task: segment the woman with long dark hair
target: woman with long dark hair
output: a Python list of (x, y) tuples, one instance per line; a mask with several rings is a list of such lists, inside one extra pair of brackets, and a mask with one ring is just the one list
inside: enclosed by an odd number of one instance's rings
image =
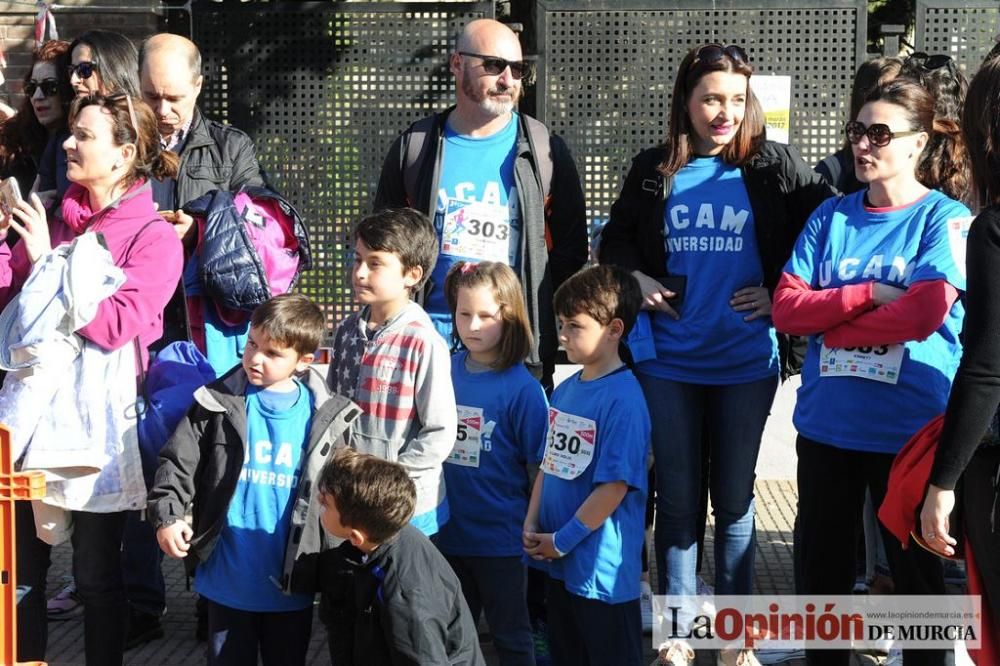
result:
[[(770, 318), (771, 294), (797, 234), (813, 209), (833, 193), (790, 147), (766, 141), (762, 111), (748, 83), (754, 68), (740, 46), (711, 44), (692, 49), (682, 61), (675, 81), (666, 143), (637, 155), (602, 235), (600, 262), (616, 264), (632, 271), (645, 295), (644, 308), (651, 316), (655, 357), (636, 364), (651, 416), (656, 483), (655, 553), (661, 594), (695, 595), (703, 424), (709, 428), (711, 501), (715, 517), (715, 591), (719, 594), (751, 594), (754, 563), (754, 472), (763, 429), (780, 378), (782, 357)], [(679, 642), (665, 645), (660, 660), (671, 664), (690, 663), (695, 658), (690, 646)], [(754, 664), (752, 653), (723, 653), (726, 662)]]
[(32, 66), (26, 74), (23, 82), (24, 100), (18, 113), (0, 124), (0, 177), (5, 178), (12, 176), (16, 178), (23, 197), (27, 197), (35, 180), (42, 155), (50, 138), (65, 131), (69, 105), (73, 98), (67, 71), (70, 44), (64, 41), (50, 40), (35, 48), (32, 54)]

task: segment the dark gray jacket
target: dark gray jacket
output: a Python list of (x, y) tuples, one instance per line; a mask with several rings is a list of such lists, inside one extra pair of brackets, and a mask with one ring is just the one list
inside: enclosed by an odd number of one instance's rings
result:
[(479, 646), (476, 624), (465, 600), (460, 582), (448, 562), (427, 537), (408, 524), (395, 536), (366, 557), (348, 541), (322, 555), (320, 616), (327, 628), (332, 662), (337, 666), (483, 666), (485, 662)]
[(233, 127), (205, 118), (199, 109), (195, 108), (192, 124), (183, 146), (177, 180), (176, 197), (177, 205), (181, 207), (206, 193), (216, 190), (235, 192), (245, 185), (266, 186), (266, 180), (257, 160), (253, 143), (245, 133)]
[[(164, 523), (183, 519), (188, 505), (193, 502), (193, 538), (184, 564), (190, 576), (197, 565), (210, 557), (220, 533), (243, 466), (247, 447), (247, 427), (245, 393), (248, 382), (243, 366), (238, 366), (221, 378), (197, 390), (194, 403), (160, 454), (154, 485), (148, 497), (149, 521), (157, 528)], [(335, 447), (346, 445), (346, 433), (361, 409), (340, 395), (331, 395), (318, 372), (310, 368), (303, 379), (315, 399), (307, 448), (301, 462), (300, 476), (294, 501), (281, 581), (283, 592), (312, 593), (317, 590), (317, 570), (319, 551), (334, 546), (336, 540), (326, 535), (320, 523), (315, 483), (324, 464)]]
[[(526, 363), (536, 376), (551, 377), (558, 345), (552, 301), (555, 290), (563, 281), (582, 267), (589, 258), (588, 234), (584, 199), (576, 167), (564, 140), (551, 134), (549, 147), (533, 146), (525, 126), (525, 115), (519, 114), (517, 149), (514, 172), (523, 223), (520, 276), (535, 343)], [(423, 159), (416, 182), (417, 194), (412, 197), (407, 194), (404, 182), (405, 157), (412, 126), (396, 139), (385, 158), (374, 202), (374, 209), (409, 206), (434, 217), (444, 151), (444, 128), (450, 109), (434, 116), (433, 131), (427, 136)], [(544, 195), (536, 153), (549, 149), (552, 163), (552, 177), (547, 200)]]

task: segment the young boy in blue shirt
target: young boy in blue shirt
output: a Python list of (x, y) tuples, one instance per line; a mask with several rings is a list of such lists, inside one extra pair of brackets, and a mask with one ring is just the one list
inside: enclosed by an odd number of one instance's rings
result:
[[(315, 484), (332, 449), (346, 445), (343, 434), (361, 411), (346, 398), (329, 394), (322, 376), (309, 366), (325, 331), (325, 317), (318, 307), (301, 294), (274, 297), (254, 311), (242, 362), (221, 378), (195, 391), (194, 403), (162, 452), (148, 506), (161, 550), (172, 557), (185, 558), (187, 572), (195, 575), (195, 590), (208, 601), (208, 664), (256, 664), (260, 654), (264, 665), (304, 665), (311, 631), (314, 593), (318, 588), (318, 556), (324, 541)], [(192, 503), (193, 525), (184, 521), (187, 504)]]
[(571, 362), (581, 364), (583, 369), (557, 386), (550, 401), (548, 438), (525, 521), (523, 540), (526, 553), (534, 559), (550, 563), (547, 591), (549, 641), (554, 664), (637, 665), (643, 658), (640, 606), (640, 576), (647, 484), (646, 461), (651, 425), (640, 385), (622, 358), (630, 358), (623, 342), (635, 321), (643, 298), (636, 279), (617, 266), (603, 265), (586, 269), (569, 278), (556, 292), (554, 303), (560, 326), (560, 340)]

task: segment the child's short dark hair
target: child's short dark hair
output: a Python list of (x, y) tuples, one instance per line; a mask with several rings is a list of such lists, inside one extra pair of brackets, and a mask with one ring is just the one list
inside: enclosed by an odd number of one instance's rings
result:
[(583, 269), (566, 280), (556, 291), (554, 297), (554, 306), (557, 316), (571, 317), (581, 313), (586, 314), (604, 326), (610, 324), (613, 319), (621, 319), (624, 325), (623, 337), (628, 334), (635, 322), (643, 300), (641, 289), (635, 277), (627, 271), (615, 265), (600, 265)]
[(370, 455), (358, 453), (348, 448), (337, 450), (321, 472), (318, 487), (319, 491), (332, 497), (343, 525), (364, 532), (368, 539), (376, 544), (384, 543), (400, 531), (412, 518), (416, 501), (416, 487), (401, 465)]
[(326, 328), (326, 323), (324, 315), (320, 308), (304, 295), (298, 294), (283, 294), (270, 299), (256, 308), (251, 317), (251, 326), (264, 333), (276, 344), (293, 349), (300, 355), (313, 354), (321, 344)]
[(439, 249), (439, 240), (433, 225), (426, 215), (412, 208), (387, 208), (364, 217), (357, 224), (352, 235), (353, 241), (362, 240), (371, 250), (393, 253), (398, 257), (405, 271), (420, 266), (423, 271), (423, 279), (411, 289), (417, 292), (430, 276), (436, 263)]

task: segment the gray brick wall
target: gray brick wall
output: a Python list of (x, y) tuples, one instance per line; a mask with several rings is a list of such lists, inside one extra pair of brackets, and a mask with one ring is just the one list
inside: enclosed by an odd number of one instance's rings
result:
[[(161, 15), (154, 12), (162, 4), (156, 0), (60, 0), (59, 4), (65, 8), (53, 10), (60, 38), (70, 40), (89, 29), (102, 29), (120, 32), (137, 43), (149, 35), (155, 33), (161, 23)], [(16, 108), (20, 106), (22, 99), (21, 91), (23, 79), (31, 63), (31, 51), (34, 45), (34, 23), (35, 15), (34, 2), (27, 0), (0, 2), (0, 34), (8, 65), (3, 72), (6, 81), (0, 88), (0, 97)]]

